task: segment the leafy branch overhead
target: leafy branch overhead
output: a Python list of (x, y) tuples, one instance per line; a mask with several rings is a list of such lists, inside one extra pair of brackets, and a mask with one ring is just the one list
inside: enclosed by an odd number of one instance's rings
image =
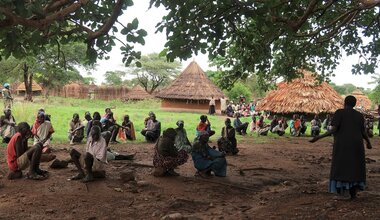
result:
[(235, 0), (206, 1), (192, 0), (185, 1), (151, 0), (150, 5), (155, 7), (164, 6), (167, 13), (157, 25), (157, 31), (165, 32), (168, 38), (165, 51), (168, 59), (173, 60), (178, 57), (182, 59), (189, 59), (193, 53), (208, 53), (211, 60), (221, 55), (224, 59), (220, 66), (225, 68), (224, 78), (231, 84), (239, 78), (244, 78), (253, 72), (264, 78), (272, 80), (279, 77), (283, 77), (288, 80), (296, 77), (300, 74), (296, 70), (303, 68), (320, 71), (320, 78), (328, 78), (339, 63), (339, 61), (343, 55), (359, 54), (360, 60), (352, 68), (352, 74), (363, 74), (374, 73), (380, 53), (380, 21), (379, 0), (357, 0), (347, 1), (327, 0), (323, 1), (313, 0), (247, 0), (243, 1)]
[[(82, 0), (50, 0), (20, 1), (0, 0), (0, 58), (4, 57), (7, 58), (12, 55), (17, 58), (21, 58), (28, 54), (39, 54), (45, 49), (47, 45), (62, 44), (66, 44), (75, 42), (86, 43), (87, 47), (87, 55), (89, 63), (95, 63), (98, 58), (108, 58), (107, 55), (118, 40), (122, 45), (123, 62), (128, 66), (135, 58), (140, 59), (141, 53), (134, 50), (133, 44), (137, 43), (141, 44), (145, 44), (144, 38), (147, 34), (145, 30), (138, 28), (138, 20), (134, 19), (131, 23), (126, 24), (122, 21), (118, 20), (125, 10), (134, 4), (132, 0), (100, 0), (96, 1)], [(122, 39), (117, 38), (116, 33), (120, 33), (126, 38)]]

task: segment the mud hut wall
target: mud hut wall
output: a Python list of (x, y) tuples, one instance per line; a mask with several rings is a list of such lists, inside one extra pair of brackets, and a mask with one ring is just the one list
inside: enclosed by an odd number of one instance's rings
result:
[(65, 86), (63, 90), (64, 90), (64, 97), (78, 98), (83, 99), (88, 98), (88, 87), (83, 85), (67, 85), (69, 86)]
[[(208, 111), (209, 107), (209, 101), (207, 100), (188, 100), (168, 99), (162, 99), (161, 104), (161, 108), (168, 109), (174, 109), (190, 111), (195, 110), (198, 112), (200, 112), (197, 110), (201, 110)], [(221, 105), (220, 100), (216, 100), (215, 103), (216, 104), (215, 108), (217, 113), (218, 113), (222, 112), (220, 111)]]
[(95, 97), (95, 99), (108, 100), (122, 99), (128, 91), (128, 88), (124, 87), (99, 87), (94, 89)]

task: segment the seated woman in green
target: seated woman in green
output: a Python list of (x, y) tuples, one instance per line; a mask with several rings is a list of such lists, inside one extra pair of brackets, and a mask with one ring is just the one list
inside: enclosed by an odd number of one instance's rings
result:
[(178, 151), (183, 150), (187, 152), (188, 153), (190, 153), (192, 147), (190, 142), (188, 139), (186, 130), (184, 127), (184, 121), (182, 120), (178, 120), (176, 124), (177, 124), (178, 127), (175, 129), (177, 133), (177, 134), (175, 138), (175, 145)]

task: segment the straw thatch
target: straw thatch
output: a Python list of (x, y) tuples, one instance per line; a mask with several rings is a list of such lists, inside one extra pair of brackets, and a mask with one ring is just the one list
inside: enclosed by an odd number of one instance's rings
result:
[(318, 84), (310, 71), (301, 70), (304, 76), (287, 83), (282, 83), (277, 89), (270, 92), (260, 101), (256, 107), (257, 110), (264, 110), (279, 113), (293, 113), (297, 112), (310, 113), (330, 113), (334, 112), (338, 109), (343, 107), (343, 98), (329, 85), (325, 82)]
[[(32, 92), (39, 92), (37, 91), (41, 92), (42, 91), (42, 87), (33, 80), (32, 81)], [(16, 91), (20, 92), (24, 92), (26, 91), (24, 82), (20, 83), (17, 87)]]
[(372, 104), (370, 100), (363, 92), (359, 90), (355, 90), (351, 95), (355, 97), (357, 100), (356, 107), (366, 109), (370, 109), (372, 106)]
[(167, 99), (197, 100), (209, 100), (212, 95), (215, 99), (219, 99), (225, 96), (222, 91), (208, 79), (205, 73), (195, 61), (192, 61), (187, 67), (168, 87), (162, 89), (156, 96), (160, 98)]
[(125, 100), (141, 100), (155, 98), (152, 95), (145, 91), (145, 89), (139, 85), (135, 85), (127, 94), (126, 93)]

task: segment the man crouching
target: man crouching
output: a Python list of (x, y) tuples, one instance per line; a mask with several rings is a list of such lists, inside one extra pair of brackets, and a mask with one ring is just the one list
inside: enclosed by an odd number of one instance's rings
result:
[[(103, 165), (107, 163), (107, 145), (105, 139), (101, 135), (101, 130), (99, 126), (93, 126), (90, 131), (90, 135), (87, 140), (86, 149), (84, 155), (83, 155), (73, 148), (70, 152), (70, 155), (79, 172), (76, 176), (72, 177), (71, 180), (76, 180), (83, 179), (82, 182), (88, 182), (93, 181), (94, 177), (99, 178), (105, 178), (105, 171)], [(86, 174), (85, 173), (82, 167), (84, 167)]]
[(38, 142), (32, 147), (28, 149), (28, 140), (32, 134), (29, 124), (25, 122), (20, 122), (18, 126), (16, 134), (12, 137), (7, 146), (7, 161), (10, 171), (8, 175), (8, 179), (17, 179), (22, 177), (22, 170), (29, 168), (29, 172), (27, 174), (28, 179), (38, 180), (45, 179), (47, 176), (48, 172), (40, 169), (39, 167), (42, 151), (42, 147), (45, 140)]

